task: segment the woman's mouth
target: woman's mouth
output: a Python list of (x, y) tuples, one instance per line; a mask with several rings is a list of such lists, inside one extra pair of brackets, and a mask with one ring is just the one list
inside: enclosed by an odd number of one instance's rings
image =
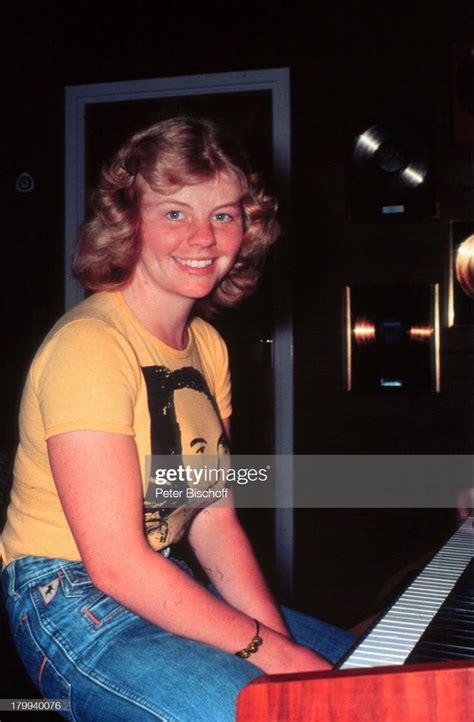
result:
[(174, 256), (174, 260), (181, 265), (191, 268), (200, 269), (207, 268), (213, 263), (215, 259), (186, 259)]

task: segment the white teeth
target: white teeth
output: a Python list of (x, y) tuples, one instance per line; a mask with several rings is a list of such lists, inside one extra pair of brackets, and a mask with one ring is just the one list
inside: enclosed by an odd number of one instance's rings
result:
[(194, 268), (203, 268), (208, 266), (212, 264), (213, 260), (211, 259), (200, 260), (188, 259), (184, 259), (177, 257), (175, 257), (180, 264)]

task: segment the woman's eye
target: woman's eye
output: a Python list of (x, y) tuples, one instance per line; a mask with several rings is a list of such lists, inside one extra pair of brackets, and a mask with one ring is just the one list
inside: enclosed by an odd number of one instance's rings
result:
[(172, 210), (167, 213), (167, 217), (171, 220), (175, 221), (178, 220), (182, 220), (184, 217), (184, 213), (181, 211), (176, 210)]
[(214, 214), (213, 219), (218, 222), (221, 223), (229, 222), (233, 220), (233, 216), (231, 214), (227, 213), (218, 213)]

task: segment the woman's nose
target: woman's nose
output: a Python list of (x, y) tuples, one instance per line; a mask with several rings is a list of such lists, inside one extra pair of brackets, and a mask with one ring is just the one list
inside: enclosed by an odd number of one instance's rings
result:
[(210, 221), (205, 221), (201, 223), (196, 223), (191, 232), (188, 239), (189, 244), (193, 246), (197, 246), (205, 248), (213, 245), (216, 243), (214, 227)]

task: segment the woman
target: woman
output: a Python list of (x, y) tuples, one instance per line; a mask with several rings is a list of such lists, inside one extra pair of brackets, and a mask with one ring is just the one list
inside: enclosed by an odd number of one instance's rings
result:
[[(278, 233), (274, 203), (247, 168), (246, 161), (210, 121), (180, 117), (160, 123), (132, 137), (104, 170), (94, 201), (94, 215), (80, 230), (73, 272), (86, 288), (97, 291), (57, 322), (38, 351), (28, 376), (21, 407), (21, 438), (15, 465), (15, 478), (7, 525), (3, 535), (4, 585), (11, 624), (19, 653), (43, 696), (70, 700), (70, 711), (62, 714), (71, 720), (129, 720), (229, 721), (234, 719), (236, 695), (241, 688), (259, 674), (328, 669), (353, 640), (350, 635), (296, 613), (282, 613), (270, 593), (232, 506), (217, 501), (200, 510), (179, 503), (170, 508), (149, 496), (146, 456), (189, 447), (227, 453), (231, 408), (227, 353), (221, 337), (196, 313), (234, 304), (255, 286), (260, 262)], [(183, 564), (169, 556), (170, 546), (186, 533), (194, 553), (214, 586), (212, 592), (197, 582)]]

